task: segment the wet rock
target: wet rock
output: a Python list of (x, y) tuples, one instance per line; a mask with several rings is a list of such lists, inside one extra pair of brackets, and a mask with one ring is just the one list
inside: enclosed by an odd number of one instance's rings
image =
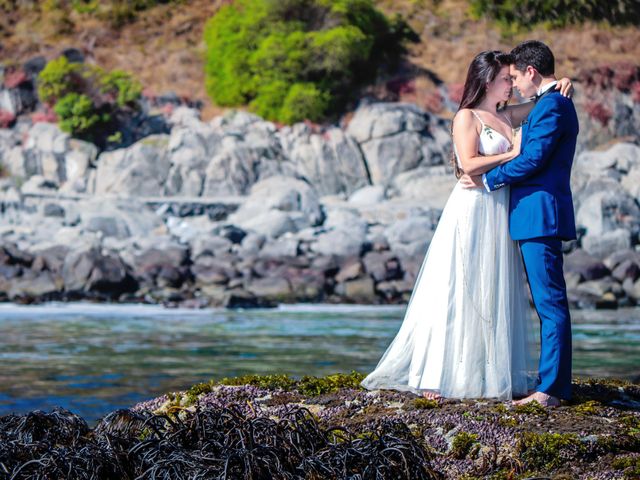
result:
[(366, 272), (377, 282), (401, 279), (404, 276), (398, 259), (392, 252), (376, 252), (372, 251), (367, 253), (366, 253), (362, 260)]
[(283, 302), (292, 301), (292, 291), (291, 286), (285, 278), (270, 277), (268, 278), (257, 278), (250, 281), (247, 286), (247, 291), (260, 298), (264, 298), (269, 301)]
[(574, 273), (579, 275), (580, 280), (596, 280), (604, 277), (610, 274), (610, 271), (601, 260), (591, 255), (584, 250), (579, 249), (572, 252), (564, 257), (564, 269), (565, 275)]
[(374, 284), (372, 277), (364, 277), (359, 279), (349, 280), (336, 286), (335, 291), (349, 301), (359, 303), (374, 303), (376, 298)]

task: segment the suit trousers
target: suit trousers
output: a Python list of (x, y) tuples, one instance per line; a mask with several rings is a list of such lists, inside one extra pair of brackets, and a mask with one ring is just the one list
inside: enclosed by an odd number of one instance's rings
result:
[(564, 399), (571, 399), (571, 372), (572, 352), (570, 316), (563, 270), (562, 242), (559, 238), (543, 237), (519, 241), (520, 247), (534, 304), (540, 320), (541, 348), (539, 363), (540, 383), (536, 390)]

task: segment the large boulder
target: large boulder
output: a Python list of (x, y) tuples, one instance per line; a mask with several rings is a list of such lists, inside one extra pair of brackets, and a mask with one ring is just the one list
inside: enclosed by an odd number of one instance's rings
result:
[(220, 136), (220, 141), (213, 152), (206, 169), (202, 195), (212, 197), (227, 195), (244, 195), (248, 193), (256, 182), (274, 175), (293, 172), (282, 167), (286, 162), (279, 139), (277, 138), (275, 125), (254, 115), (242, 112), (236, 112), (229, 115), (215, 118), (211, 124), (216, 134)]
[(172, 129), (168, 145), (170, 168), (164, 190), (165, 195), (194, 197), (202, 195), (205, 178), (203, 174), (216, 149), (220, 147), (221, 137), (211, 125), (200, 122), (192, 119), (186, 126), (177, 126)]
[(169, 135), (159, 134), (147, 137), (137, 142), (130, 147), (102, 153), (98, 158), (94, 192), (96, 195), (115, 194), (129, 196), (162, 196), (170, 165), (169, 156), (167, 150)]
[(439, 119), (411, 104), (395, 103), (375, 103), (359, 107), (347, 128), (347, 133), (357, 140), (364, 155), (372, 183), (376, 184), (389, 185), (394, 177), (400, 173), (416, 168), (421, 165), (434, 165), (443, 164), (449, 156), (451, 142), (446, 120)]
[(586, 228), (586, 234), (601, 234), (619, 227), (631, 229), (637, 229), (640, 224), (640, 209), (633, 198), (625, 192), (618, 189), (618, 191), (601, 191), (591, 195), (583, 201), (577, 212), (576, 219), (577, 225)]
[(26, 140), (23, 144), (22, 152), (14, 151), (10, 157), (9, 168), (12, 175), (28, 178), (34, 175), (42, 175), (45, 179), (50, 180), (58, 184), (64, 183), (67, 178), (65, 156), (68, 152), (70, 136), (64, 132), (55, 124), (41, 122), (35, 124), (29, 129)]
[(295, 232), (311, 226), (319, 225), (324, 219), (324, 214), (317, 195), (313, 188), (306, 182), (294, 178), (281, 176), (272, 176), (255, 184), (251, 189), (251, 193), (239, 209), (228, 217), (228, 222), (245, 230), (249, 230), (270, 237), (278, 237), (288, 232)]
[(450, 167), (448, 166), (421, 166), (421, 167), (401, 173), (394, 178), (391, 184), (390, 196), (414, 199), (420, 201), (420, 205), (430, 208), (443, 209), (457, 181)]
[(321, 133), (313, 133), (310, 127), (303, 123), (298, 123), (291, 127), (285, 127), (279, 135), (285, 153), (297, 174), (309, 181), (320, 195), (331, 194), (349, 194), (357, 189), (369, 184), (368, 174), (363, 156), (357, 143), (341, 129), (335, 127), (329, 128)]

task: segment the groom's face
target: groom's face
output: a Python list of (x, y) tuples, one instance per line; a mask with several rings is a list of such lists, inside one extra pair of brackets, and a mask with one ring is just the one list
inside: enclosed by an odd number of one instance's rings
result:
[(512, 64), (510, 67), (510, 71), (513, 87), (517, 89), (522, 97), (527, 98), (534, 96), (537, 92), (537, 88), (533, 82), (534, 74), (533, 70), (530, 66), (523, 72), (519, 70)]

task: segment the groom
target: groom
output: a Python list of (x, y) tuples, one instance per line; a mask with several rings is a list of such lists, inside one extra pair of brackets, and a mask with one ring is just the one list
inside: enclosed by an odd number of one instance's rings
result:
[(534, 400), (545, 406), (558, 406), (561, 400), (571, 398), (571, 325), (563, 269), (562, 240), (576, 239), (574, 215), (570, 183), (570, 176), (578, 131), (578, 120), (572, 101), (553, 89), (556, 83), (554, 75), (554, 56), (546, 45), (538, 41), (527, 41), (513, 48), (510, 68), (513, 84), (523, 97), (536, 97), (536, 104), (522, 127), (521, 153), (511, 161), (495, 168), (480, 177), (463, 176), (461, 180), (465, 188), (484, 187), (490, 192), (510, 184), (510, 235), (519, 243), (535, 307), (541, 322), (541, 351), (539, 363), (540, 383), (534, 393), (517, 403), (527, 403)]

